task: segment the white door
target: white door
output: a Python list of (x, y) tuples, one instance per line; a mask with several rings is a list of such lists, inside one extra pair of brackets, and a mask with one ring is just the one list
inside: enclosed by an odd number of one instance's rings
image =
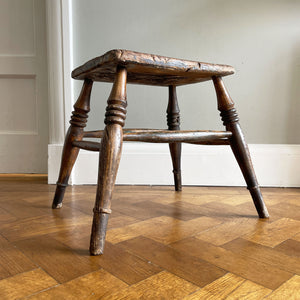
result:
[(45, 0), (0, 0), (0, 173), (47, 173), (48, 119), (47, 86), (47, 71), (45, 15)]

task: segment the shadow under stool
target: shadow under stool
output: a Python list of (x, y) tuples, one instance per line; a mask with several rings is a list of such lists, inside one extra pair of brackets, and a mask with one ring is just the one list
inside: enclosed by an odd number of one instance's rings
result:
[[(230, 145), (242, 172), (260, 218), (268, 218), (268, 213), (253, 168), (248, 148), (239, 124), (239, 118), (233, 102), (224, 85), (221, 77), (233, 74), (235, 70), (231, 66), (198, 62), (141, 53), (125, 50), (112, 50), (89, 61), (72, 72), (72, 78), (84, 81), (80, 95), (74, 106), (70, 122), (70, 126), (65, 138), (60, 171), (52, 207), (57, 208), (61, 207), (70, 174), (80, 149), (100, 152), (99, 159), (98, 182), (91, 235), (90, 250), (91, 255), (98, 255), (103, 253), (108, 218), (111, 211), (111, 199), (121, 155), (123, 141), (134, 141), (156, 143), (169, 143), (170, 152), (172, 160), (175, 185), (176, 192), (181, 190), (181, 170), (180, 166), (181, 154), (181, 143), (186, 143), (210, 145)], [(201, 82), (212, 79), (216, 91), (218, 107), (226, 131), (186, 131), (180, 130), (179, 110), (176, 93), (177, 86)], [(122, 129), (125, 123), (127, 102), (126, 97), (126, 87), (127, 83), (161, 86), (169, 87), (169, 100), (167, 110), (167, 130), (147, 129)], [(107, 104), (104, 122), (106, 126), (104, 130), (94, 131), (84, 131), (90, 109), (90, 96), (94, 81), (107, 82), (113, 82), (112, 89)], [(83, 140), (83, 138), (101, 138), (101, 143)]]

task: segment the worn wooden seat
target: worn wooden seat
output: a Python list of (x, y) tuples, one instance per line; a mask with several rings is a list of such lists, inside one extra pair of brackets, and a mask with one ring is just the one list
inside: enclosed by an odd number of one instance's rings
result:
[(210, 80), (212, 76), (224, 76), (234, 74), (234, 68), (227, 65), (212, 64), (186, 60), (177, 59), (163, 56), (141, 53), (125, 50), (111, 50), (105, 54), (89, 61), (83, 65), (75, 69), (72, 73), (73, 79), (83, 79), (88, 78), (94, 81), (109, 82), (113, 82), (115, 77), (117, 66), (122, 66), (126, 68), (127, 72), (127, 83), (131, 83), (148, 85), (167, 86), (173, 85), (177, 86)]
[[(66, 136), (63, 151), (60, 172), (52, 207), (60, 208), (72, 169), (80, 149), (100, 152), (98, 184), (95, 204), (90, 247), (90, 254), (95, 255), (103, 253), (108, 217), (111, 212), (111, 198), (120, 159), (123, 141), (135, 141), (155, 143), (169, 143), (173, 167), (175, 190), (181, 192), (181, 142), (208, 145), (230, 145), (240, 167), (260, 218), (268, 218), (268, 212), (265, 206), (253, 168), (248, 148), (241, 130), (237, 113), (234, 104), (227, 91), (222, 80), (223, 77), (234, 73), (234, 69), (230, 66), (184, 60), (124, 50), (111, 50), (105, 54), (89, 61), (72, 72), (72, 77), (84, 81), (81, 93), (74, 107), (70, 121), (71, 125)], [(201, 82), (212, 79), (216, 91), (218, 106), (226, 131), (184, 131), (180, 130), (180, 119), (176, 91), (177, 86)], [(126, 95), (126, 83), (165, 86), (169, 88), (169, 100), (167, 110), (167, 121), (168, 129), (122, 129), (125, 123), (127, 102)], [(84, 131), (90, 108), (90, 96), (94, 81), (113, 82), (113, 86), (107, 102), (105, 117), (106, 129), (95, 131)], [(101, 143), (83, 140), (85, 138), (101, 138)]]

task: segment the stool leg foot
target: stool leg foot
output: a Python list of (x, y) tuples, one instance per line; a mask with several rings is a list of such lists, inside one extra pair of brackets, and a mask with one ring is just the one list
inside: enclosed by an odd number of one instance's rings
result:
[(54, 209), (63, 207), (62, 206), (62, 202), (64, 197), (66, 186), (67, 188), (67, 184), (63, 184), (57, 183), (55, 194), (52, 205), (53, 210)]
[(76, 103), (75, 103), (70, 122), (71, 126), (70, 126), (66, 135), (63, 150), (61, 162), (60, 171), (55, 194), (52, 205), (53, 209), (62, 207), (62, 203), (64, 196), (65, 192), (72, 169), (79, 153), (79, 149), (72, 145), (73, 141), (78, 141), (82, 140), (83, 136), (83, 129), (86, 125), (89, 109), (90, 111), (90, 96), (93, 83), (91, 80), (85, 79), (80, 95)]
[(215, 86), (218, 102), (218, 108), (221, 113), (222, 120), (227, 130), (232, 132), (232, 136), (230, 140), (230, 145), (244, 177), (253, 200), (255, 206), (257, 211), (260, 218), (268, 218), (269, 216), (268, 212), (266, 207), (256, 178), (251, 159), (249, 151), (248, 146), (245, 140), (240, 126), (238, 121), (239, 121), (238, 115), (234, 107), (234, 103), (228, 93), (225, 87), (221, 77), (212, 77)]
[(253, 200), (255, 206), (257, 211), (260, 218), (269, 218), (269, 214), (264, 202), (263, 199), (259, 186), (254, 186), (256, 187), (248, 187), (248, 191), (249, 190)]
[(104, 249), (106, 232), (109, 216), (109, 214), (105, 213), (94, 212), (94, 213), (91, 238), (90, 247), (90, 254), (93, 255), (99, 255), (103, 254)]
[(173, 168), (174, 179), (175, 189), (176, 191), (180, 191), (182, 190), (181, 173), (180, 164), (181, 166), (181, 143), (170, 143), (169, 145), (171, 157), (172, 158)]
[[(176, 86), (169, 86), (169, 98), (167, 110), (167, 124), (169, 130), (180, 130), (180, 112), (178, 104), (177, 96), (176, 91)], [(173, 166), (174, 182), (176, 191), (182, 191), (181, 172), (181, 143), (170, 143), (169, 146)]]
[(103, 253), (107, 224), (110, 211), (112, 195), (117, 173), (120, 160), (123, 140), (123, 127), (125, 122), (127, 101), (126, 103), (126, 86), (127, 72), (125, 68), (118, 68), (114, 84), (109, 98), (105, 116), (105, 122), (106, 126), (104, 130), (101, 142), (99, 158), (98, 182), (97, 191), (94, 209), (94, 214), (91, 237), (90, 244), (90, 251), (91, 255), (98, 255)]

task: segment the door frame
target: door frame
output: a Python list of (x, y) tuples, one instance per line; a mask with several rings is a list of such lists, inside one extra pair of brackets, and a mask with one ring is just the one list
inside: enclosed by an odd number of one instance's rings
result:
[(63, 144), (65, 134), (68, 128), (68, 122), (74, 101), (73, 96), (73, 83), (70, 76), (73, 66), (72, 17), (72, 0), (46, 0), (46, 15), (47, 37), (48, 59), (49, 111), (49, 144)]

